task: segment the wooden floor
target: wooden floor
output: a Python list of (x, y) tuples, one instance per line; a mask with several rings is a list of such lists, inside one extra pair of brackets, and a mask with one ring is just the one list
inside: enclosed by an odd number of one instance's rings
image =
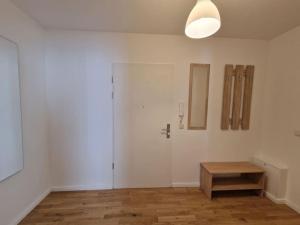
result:
[(211, 201), (198, 189), (188, 188), (168, 188), (164, 189), (135, 189), (79, 192), (68, 192), (52, 193), (32, 212), (19, 224), (26, 225), (114, 225), (120, 224), (125, 225), (215, 225), (300, 225), (300, 215), (286, 206), (282, 205), (277, 205), (265, 198), (261, 198), (254, 196), (247, 197), (243, 196), (227, 197), (229, 196), (216, 198)]

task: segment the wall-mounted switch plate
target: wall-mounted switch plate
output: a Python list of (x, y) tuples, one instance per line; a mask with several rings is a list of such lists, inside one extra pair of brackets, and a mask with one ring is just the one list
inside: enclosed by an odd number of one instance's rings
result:
[(294, 133), (295, 136), (300, 137), (300, 130), (296, 130)]

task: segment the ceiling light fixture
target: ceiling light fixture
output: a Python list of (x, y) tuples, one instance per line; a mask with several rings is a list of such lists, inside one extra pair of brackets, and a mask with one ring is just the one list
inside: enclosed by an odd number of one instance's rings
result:
[(219, 12), (215, 4), (210, 0), (198, 0), (197, 3), (192, 10), (188, 18), (185, 29), (185, 33), (188, 37), (196, 39), (205, 38), (210, 36), (217, 32), (220, 29), (221, 25), (221, 21)]

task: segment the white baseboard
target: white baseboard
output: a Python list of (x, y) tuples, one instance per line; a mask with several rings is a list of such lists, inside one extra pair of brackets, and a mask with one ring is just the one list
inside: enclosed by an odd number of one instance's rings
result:
[(286, 200), (286, 204), (292, 209), (296, 211), (296, 212), (300, 214), (300, 207), (294, 203), (288, 200)]
[(279, 199), (274, 196), (271, 194), (267, 192), (266, 193), (266, 197), (270, 199), (272, 201), (277, 204), (284, 204), (286, 205), (297, 212), (298, 213), (300, 214), (300, 207), (296, 204), (286, 199)]
[(45, 191), (40, 195), (26, 208), (18, 215), (17, 216), (15, 220), (11, 223), (9, 224), (12, 225), (16, 225), (20, 223), (36, 206), (52, 191), (49, 189)]
[(286, 200), (284, 199), (280, 199), (275, 197), (275, 196), (268, 192), (264, 193), (266, 194), (266, 197), (272, 201), (277, 204), (286, 204)]
[(80, 185), (62, 186), (55, 186), (50, 189), (54, 192), (71, 191), (84, 191), (99, 190), (103, 190), (112, 189), (112, 186), (107, 184), (97, 184), (95, 185)]
[(173, 184), (172, 182), (172, 187), (200, 187), (200, 186), (199, 182), (174, 182)]

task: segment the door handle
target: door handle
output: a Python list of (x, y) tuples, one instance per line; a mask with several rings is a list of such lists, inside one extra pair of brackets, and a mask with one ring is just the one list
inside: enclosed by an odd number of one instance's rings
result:
[(161, 129), (161, 133), (162, 135), (166, 135), (166, 138), (169, 139), (170, 137), (170, 124), (167, 124), (167, 128), (165, 128)]

